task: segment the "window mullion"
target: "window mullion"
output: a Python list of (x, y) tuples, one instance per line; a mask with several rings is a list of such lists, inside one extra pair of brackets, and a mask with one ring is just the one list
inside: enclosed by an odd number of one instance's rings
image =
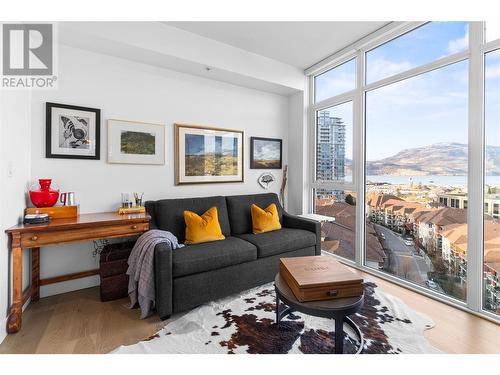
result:
[(467, 213), (468, 229), (467, 264), (467, 306), (474, 311), (480, 311), (482, 307), (482, 276), (483, 266), (482, 262), (483, 242), (483, 205), (484, 183), (483, 179), (484, 141), (484, 56), (482, 49), (484, 35), (484, 24), (480, 22), (469, 22), (469, 44), (470, 48), (469, 71), (469, 97), (468, 132), (469, 142), (468, 151), (469, 155), (468, 168), (468, 208)]
[(357, 92), (357, 90), (352, 90), (354, 91), (349, 91), (321, 101), (322, 102), (313, 103), (312, 108), (314, 111), (318, 111), (324, 109), (341, 104), (351, 101), (353, 101), (353, 99)]
[(354, 140), (353, 155), (353, 181), (355, 185), (356, 198), (357, 202), (356, 209), (356, 229), (355, 252), (355, 261), (358, 266), (364, 265), (365, 243), (365, 187), (365, 167), (364, 169), (365, 161), (365, 120), (364, 95), (365, 71), (366, 73), (365, 65), (366, 61), (364, 52), (359, 52), (357, 59), (357, 78), (356, 93), (354, 99), (353, 136)]
[[(309, 156), (309, 169), (306, 175), (308, 180), (307, 182), (310, 187), (315, 182), (316, 176), (316, 110), (313, 108), (315, 84), (313, 75), (309, 79), (309, 103), (307, 116), (308, 120), (308, 129), (307, 134), (309, 138), (308, 142), (309, 148), (308, 152)], [(307, 212), (314, 212), (314, 202), (313, 191), (312, 189), (308, 189)]]
[(495, 50), (500, 48), (500, 39), (496, 39), (498, 40), (491, 41), (485, 44), (482, 49), (485, 53)]
[(464, 51), (453, 55), (448, 56), (421, 66), (384, 78), (378, 81), (372, 82), (366, 85), (365, 91), (369, 91), (384, 87), (397, 82), (403, 81), (409, 78), (415, 77), (428, 72), (453, 64), (467, 59), (469, 55), (468, 51)]

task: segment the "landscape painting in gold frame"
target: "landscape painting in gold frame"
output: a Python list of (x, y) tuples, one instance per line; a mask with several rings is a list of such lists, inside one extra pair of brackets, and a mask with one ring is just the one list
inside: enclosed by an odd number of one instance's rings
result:
[(187, 184), (214, 183), (244, 182), (243, 160), (244, 150), (244, 132), (239, 130), (216, 128), (195, 125), (175, 124), (175, 141), (176, 165), (175, 177), (176, 185)]

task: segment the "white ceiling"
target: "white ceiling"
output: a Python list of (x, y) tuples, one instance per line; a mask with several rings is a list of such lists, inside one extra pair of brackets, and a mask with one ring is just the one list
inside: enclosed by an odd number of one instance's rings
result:
[(387, 24), (389, 22), (166, 22), (168, 25), (248, 51), (303, 69), (307, 68)]

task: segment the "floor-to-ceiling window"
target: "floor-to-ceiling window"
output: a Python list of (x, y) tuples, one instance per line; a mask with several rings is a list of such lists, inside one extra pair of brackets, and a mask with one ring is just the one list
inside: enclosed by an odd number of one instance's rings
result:
[(468, 163), (467, 88), (468, 65), (466, 60), (450, 65), (367, 92), (366, 97), (366, 196), (367, 220), (374, 228), (386, 258), (382, 271), (459, 299), (465, 300), (466, 287), (465, 254), (467, 243), (467, 169)]
[[(475, 22), (429, 22), (425, 23), (397, 23), (357, 43), (352, 47), (311, 69), (311, 123), (314, 127), (314, 173), (311, 192), (314, 211), (336, 219), (323, 225), (323, 250), (356, 262), (358, 266), (433, 295), (478, 311), (500, 312), (500, 183), (500, 168), (500, 128), (500, 29), (494, 25)], [(352, 129), (343, 146), (341, 136), (334, 142), (330, 134), (335, 131), (344, 132), (348, 127)], [(484, 193), (481, 188), (483, 172), (483, 151), (484, 155)], [(484, 58), (484, 69), (476, 63)], [(479, 235), (484, 227), (484, 239)]]
[(313, 204), (315, 213), (332, 218), (332, 220), (325, 220), (322, 224), (322, 246), (323, 250), (350, 260), (355, 260), (355, 253), (354, 249), (356, 228), (356, 195), (352, 188), (353, 184), (353, 116), (354, 110), (352, 93), (356, 86), (356, 59), (351, 59), (315, 77), (315, 88), (314, 95), (315, 103), (324, 103), (314, 109), (314, 136), (315, 142), (314, 169)]
[(367, 83), (403, 73), (403, 78), (366, 92), (366, 196), (367, 222), (372, 224), (386, 256), (382, 271), (416, 284), (461, 300), (466, 298), (466, 273), (465, 258), (467, 242), (467, 212), (464, 206), (467, 201), (468, 129), (467, 105), (468, 101), (468, 60), (463, 60), (450, 64), (437, 65), (431, 70), (404, 77), (404, 72), (465, 50), (468, 44), (468, 24), (460, 22), (431, 22), (367, 52), (366, 63)]
[[(500, 192), (500, 49), (496, 49), (486, 53), (484, 58), (485, 76), (484, 86), (485, 126), (485, 188), (484, 197), (485, 201), (484, 216), (483, 289), (483, 307), (488, 311), (499, 314), (500, 310)], [(495, 38), (500, 38), (497, 28)], [(486, 28), (488, 38), (488, 28)]]

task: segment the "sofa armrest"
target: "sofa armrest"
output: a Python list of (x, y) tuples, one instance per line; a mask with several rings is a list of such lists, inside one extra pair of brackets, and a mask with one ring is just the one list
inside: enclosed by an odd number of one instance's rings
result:
[(283, 226), (287, 228), (300, 229), (306, 230), (315, 233), (316, 237), (316, 246), (315, 255), (321, 255), (321, 225), (319, 222), (312, 220), (289, 214), (285, 212), (283, 214)]
[(171, 316), (173, 309), (172, 299), (173, 297), (172, 262), (172, 251), (167, 243), (160, 243), (155, 246), (154, 255), (155, 285), (155, 289), (156, 309), (160, 319), (165, 320)]

